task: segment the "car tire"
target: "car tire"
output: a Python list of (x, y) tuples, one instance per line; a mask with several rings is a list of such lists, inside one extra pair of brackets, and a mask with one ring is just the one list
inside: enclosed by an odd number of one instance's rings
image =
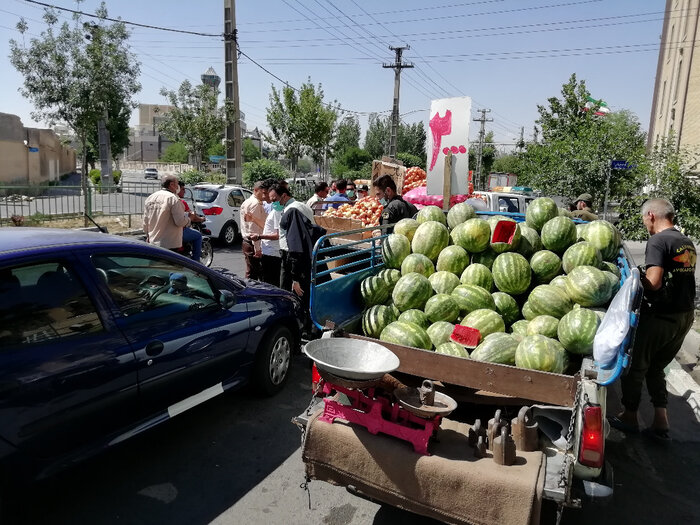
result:
[(235, 222), (231, 221), (225, 223), (220, 232), (219, 239), (224, 245), (229, 246), (235, 243), (239, 235), (238, 228)]
[(254, 387), (261, 395), (272, 396), (281, 390), (288, 379), (295, 339), (287, 326), (272, 326), (261, 342), (256, 355), (253, 380)]

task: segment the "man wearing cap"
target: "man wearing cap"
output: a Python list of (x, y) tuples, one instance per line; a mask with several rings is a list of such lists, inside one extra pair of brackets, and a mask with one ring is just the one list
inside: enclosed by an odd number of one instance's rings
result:
[(358, 195), (358, 199), (360, 199), (364, 198), (368, 196), (369, 188), (366, 184), (360, 184), (357, 188)]
[(574, 203), (576, 210), (572, 212), (572, 216), (586, 221), (591, 221), (598, 220), (598, 217), (591, 208), (593, 199), (592, 195), (588, 193), (583, 193), (577, 197)]

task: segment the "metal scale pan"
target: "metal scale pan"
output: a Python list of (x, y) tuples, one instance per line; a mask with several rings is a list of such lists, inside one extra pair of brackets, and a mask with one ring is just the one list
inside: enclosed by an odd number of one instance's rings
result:
[(379, 379), (383, 376), (398, 369), (400, 364), (399, 358), (395, 354), (385, 347), (373, 342), (347, 338), (326, 338), (309, 341), (304, 348), (304, 353), (315, 362), (318, 368), (340, 378), (357, 381), (369, 381)]

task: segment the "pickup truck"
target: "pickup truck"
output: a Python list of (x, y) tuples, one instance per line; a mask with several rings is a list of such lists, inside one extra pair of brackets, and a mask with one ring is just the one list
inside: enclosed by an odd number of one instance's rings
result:
[[(606, 418), (606, 388), (627, 368), (638, 316), (641, 288), (639, 273), (626, 247), (621, 247), (617, 261), (624, 282), (618, 294), (627, 293), (622, 311), (629, 321), (612, 361), (602, 364), (587, 356), (573, 375), (548, 373), (450, 356), (363, 337), (360, 323), (363, 305), (359, 291), (360, 281), (384, 268), (380, 246), (385, 235), (353, 242), (356, 255), (349, 264), (331, 270), (329, 262), (347, 260), (346, 250), (336, 256), (333, 234), (319, 240), (313, 254), (311, 313), (313, 323), (324, 332), (323, 337), (368, 340), (388, 348), (399, 358), (399, 367), (393, 374), (402, 384), (420, 386), (424, 379), (433, 380), (436, 388), (458, 401), (459, 409), (448, 417), (473, 431), (477, 424), (496, 417), (496, 410), (509, 421), (526, 413), (538, 425), (536, 453), (542, 462), (540, 474), (529, 480), (525, 489), (535, 495), (531, 509), (521, 516), (523, 523), (538, 523), (543, 501), (550, 512), (556, 512), (558, 522), (565, 507), (577, 508), (587, 501), (607, 500), (613, 496), (612, 467), (604, 460), (604, 444), (609, 428)], [(321, 425), (324, 431), (348, 426), (316, 421), (324, 403), (316, 374), (312, 402), (307, 410), (292, 420), (304, 433), (303, 458), (306, 465), (307, 480), (316, 479), (343, 486), (355, 495), (451, 523), (487, 523), (520, 522), (497, 506), (499, 495), (517, 484), (510, 476), (515, 467), (501, 467), (484, 482), (474, 482), (474, 472), (492, 460), (489, 456), (478, 459), (469, 452), (466, 458), (433, 451), (445, 471), (456, 473), (451, 477), (424, 467), (419, 473), (418, 453), (399, 439), (384, 436), (380, 453), (373, 444), (371, 431), (351, 425), (360, 447), (368, 449), (365, 459), (349, 464), (347, 447), (326, 446), (321, 461), (309, 452), (309, 432)], [(383, 458), (391, 455), (393, 464), (411, 465), (408, 471), (389, 480), (372, 479), (368, 472), (393, 471)], [(455, 493), (456, 501), (478, 489), (491, 494), (476, 503), (470, 500), (467, 510), (438, 495)], [(521, 222), (523, 214), (506, 214)], [(425, 487), (420, 477), (429, 478)], [(518, 456), (532, 454), (518, 451)]]

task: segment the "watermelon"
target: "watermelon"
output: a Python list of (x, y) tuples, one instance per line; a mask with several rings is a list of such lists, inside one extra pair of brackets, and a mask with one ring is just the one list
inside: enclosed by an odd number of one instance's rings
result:
[(523, 223), (519, 223), (521, 238), (518, 247), (516, 251), (528, 259), (536, 252), (542, 249), (542, 243), (538, 232), (534, 228), (530, 227)]
[(411, 252), (411, 242), (403, 235), (394, 233), (387, 236), (382, 243), (381, 251), (383, 260), (387, 268), (400, 269), (403, 261)]
[(425, 255), (432, 261), (436, 261), (441, 251), (448, 246), (449, 240), (449, 234), (445, 225), (436, 221), (428, 221), (420, 224), (416, 230), (411, 242), (411, 246), (413, 253), (419, 253)]
[(607, 261), (602, 261), (601, 265), (599, 267), (601, 270), (612, 273), (618, 277), (619, 280), (621, 277), (621, 272), (619, 268), (615, 263)]
[(562, 264), (564, 271), (568, 274), (574, 267), (581, 266), (591, 266), (600, 267), (602, 262), (602, 257), (600, 251), (592, 244), (586, 241), (581, 241), (570, 246), (565, 252), (562, 258)]
[(440, 354), (452, 356), (454, 357), (469, 358), (469, 353), (465, 347), (455, 342), (450, 341), (441, 344), (437, 346), (435, 351)]
[(505, 218), (495, 221), (490, 221), (492, 233), (491, 232), (490, 246), (493, 251), (497, 253), (502, 253), (516, 250), (521, 240), (521, 232), (518, 224), (513, 218)]
[(432, 287), (427, 277), (415, 272), (401, 277), (395, 286), (392, 295), (393, 302), (400, 311), (404, 311), (410, 309), (422, 309), (429, 297), (433, 295)]
[(551, 285), (556, 286), (560, 288), (564, 291), (566, 292), (566, 283), (567, 279), (566, 275), (558, 275), (548, 283)]
[(562, 263), (558, 255), (551, 251), (547, 250), (541, 250), (532, 255), (530, 261), (530, 265), (536, 282), (542, 284), (548, 283), (561, 272)]
[(501, 316), (493, 310), (487, 309), (479, 309), (471, 312), (465, 316), (460, 323), (463, 326), (467, 326), (479, 330), (481, 337), (480, 341), (483, 341), (487, 335), (497, 332), (505, 332), (505, 324)]
[(525, 320), (526, 319), (522, 319), (517, 321), (511, 325), (511, 333), (524, 336), (527, 335), (527, 326), (529, 325), (529, 321)]
[(584, 232), (588, 225), (588, 223), (576, 223), (576, 240), (579, 241), (585, 240), (584, 236)]
[(556, 373), (562, 373), (566, 363), (566, 352), (562, 345), (554, 339), (541, 335), (537, 334), (527, 336), (519, 343), (515, 353), (515, 363), (518, 367)]
[(420, 209), (416, 215), (416, 219), (419, 224), (422, 224), (426, 222), (435, 221), (440, 223), (446, 226), (447, 224), (445, 214), (441, 208), (437, 206), (433, 205), (428, 205)]
[(610, 297), (612, 297), (616, 294), (620, 287), (620, 279), (611, 272), (603, 271), (604, 275), (608, 278), (610, 286)]
[(531, 335), (540, 334), (552, 338), (557, 338), (557, 330), (559, 323), (559, 319), (548, 315), (540, 315), (528, 322), (527, 329), (527, 335)]
[(460, 308), (456, 300), (450, 294), (438, 294), (429, 298), (425, 304), (424, 311), (429, 320), (433, 323), (440, 321), (446, 321), (451, 323), (457, 320), (460, 314)]
[(429, 276), (429, 281), (435, 293), (442, 293), (451, 294), (455, 287), (461, 284), (458, 276), (453, 273), (446, 271), (438, 271)]
[(525, 292), (529, 288), (531, 280), (531, 269), (529, 263), (522, 255), (512, 252), (508, 252), (498, 255), (492, 266), (492, 273), (495, 284), (498, 290), (512, 295), (518, 295)]
[(401, 276), (401, 270), (391, 269), (386, 268), (381, 270), (377, 275), (383, 279), (390, 291), (393, 291), (394, 286), (398, 281)]
[(538, 232), (540, 232), (545, 223), (558, 216), (558, 208), (555, 202), (551, 198), (545, 197), (540, 197), (535, 199), (527, 206), (526, 213), (526, 224)]
[(525, 320), (529, 321), (533, 319), (537, 316), (537, 314), (533, 312), (531, 306), (527, 300), (523, 305), (521, 310), (522, 316), (523, 316)]
[(384, 304), (389, 308), (390, 308), (394, 316), (397, 320), (401, 313), (401, 311), (393, 304), (393, 300), (391, 298)]
[(558, 254), (563, 254), (568, 247), (575, 243), (576, 239), (576, 229), (572, 220), (567, 217), (560, 217), (558, 216), (545, 223), (541, 231), (541, 240), (544, 247)]
[(390, 289), (384, 280), (378, 276), (369, 276), (361, 281), (360, 289), (363, 300), (366, 307), (382, 304), (388, 299), (390, 293)]
[(493, 292), (492, 296), (495, 302), (496, 310), (502, 317), (506, 325), (510, 325), (520, 318), (520, 309), (516, 300), (511, 296), (503, 292)]
[(447, 217), (447, 224), (450, 229), (454, 229), (457, 225), (465, 222), (470, 219), (475, 217), (476, 215), (474, 208), (465, 202), (461, 202), (452, 207), (448, 212)]
[(444, 321), (439, 321), (430, 325), (427, 329), (427, 333), (431, 340), (433, 346), (437, 348), (441, 344), (451, 341), (450, 337), (454, 328), (454, 324)]
[(413, 323), (400, 321), (395, 321), (386, 326), (381, 333), (379, 339), (386, 342), (412, 347), (428, 350), (432, 350), (432, 343), (425, 329)]
[(460, 313), (464, 316), (473, 311), (481, 309), (488, 309), (495, 310), (496, 306), (492, 295), (482, 287), (474, 285), (460, 285), (455, 287), (451, 294), (460, 309)]
[(489, 247), (482, 252), (471, 254), (471, 263), (474, 264), (475, 263), (482, 264), (491, 270), (493, 264), (498, 254)]
[(437, 260), (436, 267), (437, 271), (447, 271), (459, 276), (463, 272), (465, 267), (469, 264), (469, 255), (461, 246), (451, 245), (443, 249), (440, 253)]
[(491, 229), (488, 222), (479, 218), (472, 218), (463, 223), (457, 225), (450, 234), (453, 244), (460, 246), (470, 253), (476, 253), (483, 252), (489, 246), (491, 234)]
[(571, 218), (573, 217), (572, 212), (567, 209), (560, 207), (558, 209), (558, 214), (559, 216), (563, 216)]
[(478, 263), (474, 263), (466, 267), (460, 277), (461, 284), (472, 284), (481, 287), (490, 292), (493, 287), (493, 277), (491, 271), (484, 265)]
[(427, 316), (422, 310), (414, 309), (409, 309), (399, 315), (397, 318), (399, 321), (412, 323), (417, 325), (424, 329), (428, 328), (430, 324), (430, 321)]
[(560, 342), (566, 350), (576, 354), (591, 355), (593, 348), (593, 342), (599, 325), (601, 321), (598, 315), (594, 311), (584, 308), (575, 308), (564, 316), (559, 323), (557, 335)]
[(394, 228), (393, 233), (397, 234), (401, 234), (407, 237), (409, 241), (411, 241), (415, 232), (419, 225), (419, 223), (417, 220), (410, 218), (404, 218), (397, 222)]
[(471, 354), (471, 359), (480, 361), (510, 365), (515, 364), (515, 353), (519, 343), (513, 335), (499, 332), (488, 334)]
[(530, 292), (527, 301), (531, 310), (536, 316), (543, 315), (549, 315), (559, 319), (569, 312), (573, 307), (572, 301), (567, 294), (560, 287), (544, 284), (536, 287)]
[(608, 261), (615, 261), (619, 253), (620, 240), (619, 233), (609, 222), (602, 220), (597, 220), (589, 223), (586, 227), (583, 233), (583, 238), (600, 250), (603, 260)]
[(572, 300), (584, 307), (601, 306), (607, 303), (610, 298), (611, 294), (610, 282), (605, 274), (610, 272), (604, 272), (597, 268), (590, 266), (579, 266), (572, 269), (568, 275), (566, 283), (567, 287), (567, 293)]
[(395, 314), (391, 307), (383, 305), (375, 305), (366, 310), (363, 314), (362, 319), (362, 326), (363, 332), (367, 337), (378, 338), (385, 327), (392, 322), (396, 321), (397, 319)]
[(435, 269), (432, 261), (424, 255), (419, 253), (412, 253), (405, 258), (401, 265), (401, 274), (406, 275), (411, 272), (415, 272), (428, 277), (435, 272)]

